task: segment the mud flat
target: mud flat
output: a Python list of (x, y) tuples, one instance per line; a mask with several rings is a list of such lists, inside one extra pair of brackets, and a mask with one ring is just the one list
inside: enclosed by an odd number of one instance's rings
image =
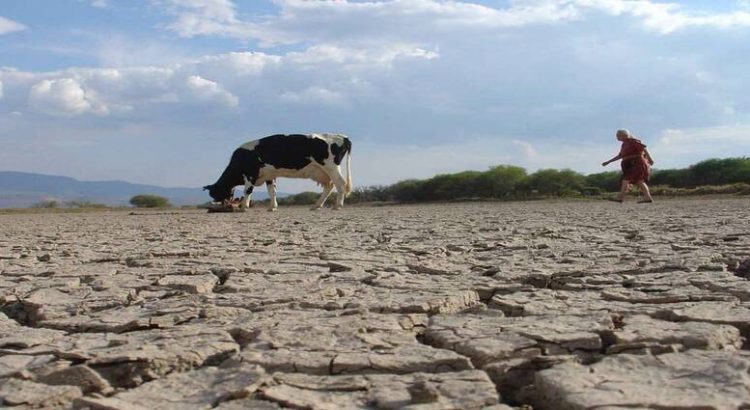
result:
[(653, 204), (589, 202), (488, 203), (348, 208), (338, 212), (286, 207), (273, 214), (257, 208), (245, 213), (206, 213), (199, 211), (0, 215), (0, 405), (11, 408), (170, 409), (312, 408), (413, 409), (504, 409), (515, 407), (542, 409), (733, 409), (750, 407), (750, 281), (750, 199), (698, 199), (661, 201)]

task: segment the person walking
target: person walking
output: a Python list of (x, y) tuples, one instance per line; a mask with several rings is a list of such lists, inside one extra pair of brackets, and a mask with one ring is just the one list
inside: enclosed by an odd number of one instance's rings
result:
[(620, 192), (614, 201), (622, 203), (632, 184), (638, 186), (644, 198), (638, 201), (640, 203), (649, 203), (654, 202), (647, 184), (650, 174), (650, 169), (654, 162), (645, 145), (640, 140), (635, 138), (627, 129), (619, 129), (616, 134), (616, 139), (622, 143), (619, 154), (611, 159), (602, 163), (602, 166), (606, 166), (614, 161), (621, 160), (622, 177), (621, 182)]

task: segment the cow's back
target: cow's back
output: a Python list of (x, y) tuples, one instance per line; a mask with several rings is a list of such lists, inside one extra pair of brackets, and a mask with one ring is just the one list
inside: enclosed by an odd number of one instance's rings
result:
[(328, 145), (325, 140), (309, 135), (293, 134), (291, 135), (272, 135), (243, 145), (243, 147), (252, 148), (257, 154), (261, 161), (276, 168), (295, 169), (301, 169), (308, 165), (311, 159), (322, 165), (328, 156)]

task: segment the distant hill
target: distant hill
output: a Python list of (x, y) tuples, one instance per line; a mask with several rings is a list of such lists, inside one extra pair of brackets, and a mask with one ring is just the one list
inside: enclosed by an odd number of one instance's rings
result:
[[(152, 194), (167, 197), (173, 205), (196, 205), (204, 203), (210, 200), (208, 193), (199, 188), (168, 188), (157, 186), (141, 184), (135, 184), (122, 181), (80, 181), (70, 177), (46, 175), (32, 173), (8, 171), (0, 171), (0, 208), (19, 208), (28, 207), (41, 201), (54, 200), (64, 203), (68, 201), (89, 201), (114, 206), (129, 205), (128, 201), (132, 196), (140, 194)], [(268, 199), (265, 190), (253, 193), (253, 199), (258, 200)]]

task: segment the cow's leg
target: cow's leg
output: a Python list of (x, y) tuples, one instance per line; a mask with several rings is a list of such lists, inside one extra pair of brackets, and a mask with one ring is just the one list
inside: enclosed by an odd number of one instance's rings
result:
[(333, 209), (337, 210), (343, 207), (345, 195), (346, 195), (346, 182), (342, 175), (338, 166), (334, 166), (336, 167), (329, 171), (332, 181), (336, 188), (336, 200)]
[(251, 205), (251, 197), (253, 190), (253, 185), (250, 185), (245, 187), (244, 191), (244, 195), (241, 202), (241, 207), (245, 208), (249, 208)]
[(275, 180), (267, 180), (266, 184), (269, 196), (269, 207), (268, 211), (272, 212), (276, 210), (278, 206), (276, 196), (276, 189)]
[(244, 195), (241, 201), (241, 207), (245, 208), (249, 208), (251, 203), (251, 195), (253, 191), (253, 183), (251, 180), (247, 179), (246, 180), (244, 187)]
[(333, 183), (329, 181), (329, 182), (322, 184), (324, 191), (311, 209), (312, 210), (317, 210), (321, 208), (329, 196), (334, 187)]

